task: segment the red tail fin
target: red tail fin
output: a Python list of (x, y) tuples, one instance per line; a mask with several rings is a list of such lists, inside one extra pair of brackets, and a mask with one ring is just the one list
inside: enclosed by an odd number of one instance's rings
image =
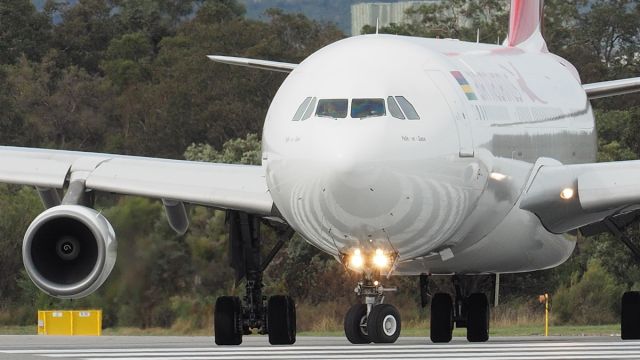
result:
[(509, 30), (509, 35), (507, 41), (508, 46), (514, 46), (526, 48), (530, 50), (547, 51), (546, 44), (541, 33), (543, 14), (543, 4), (544, 0), (511, 0), (511, 6)]

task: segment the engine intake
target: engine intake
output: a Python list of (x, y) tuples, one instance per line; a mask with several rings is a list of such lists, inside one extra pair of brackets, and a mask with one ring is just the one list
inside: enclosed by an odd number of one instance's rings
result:
[(99, 288), (108, 277), (116, 262), (117, 242), (112, 226), (100, 213), (93, 209), (77, 205), (61, 205), (46, 210), (35, 219), (28, 228), (23, 241), (23, 260), (26, 271), (36, 286), (49, 295), (65, 299), (78, 299), (89, 295)]

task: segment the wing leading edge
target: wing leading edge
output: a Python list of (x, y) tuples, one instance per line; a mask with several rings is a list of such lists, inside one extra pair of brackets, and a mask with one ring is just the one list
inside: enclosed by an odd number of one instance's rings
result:
[(640, 77), (639, 77), (625, 79), (608, 81), (588, 84), (584, 84), (583, 87), (589, 99), (595, 99), (626, 94), (637, 92), (640, 92)]
[(294, 70), (297, 66), (297, 64), (264, 60), (252, 59), (248, 58), (236, 57), (213, 55), (208, 55), (207, 57), (215, 62), (260, 69), (288, 73)]
[(259, 166), (221, 164), (92, 153), (24, 148), (0, 147), (0, 182), (35, 186), (41, 189), (59, 189), (69, 182), (79, 180), (84, 182), (86, 189), (130, 195), (135, 195), (198, 204), (217, 208), (238, 210), (259, 215), (272, 215), (273, 203), (267, 187), (263, 168)]

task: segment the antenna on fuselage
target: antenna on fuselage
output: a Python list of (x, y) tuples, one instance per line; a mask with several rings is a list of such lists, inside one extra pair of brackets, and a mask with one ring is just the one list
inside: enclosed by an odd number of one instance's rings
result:
[(376, 34), (379, 34), (379, 19), (377, 16), (376, 21)]

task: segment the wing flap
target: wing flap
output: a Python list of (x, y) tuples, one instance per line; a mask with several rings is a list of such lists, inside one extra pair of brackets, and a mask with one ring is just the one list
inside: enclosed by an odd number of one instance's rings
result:
[(595, 99), (638, 92), (640, 91), (640, 77), (608, 81), (588, 84), (584, 84), (583, 87), (589, 99)]

